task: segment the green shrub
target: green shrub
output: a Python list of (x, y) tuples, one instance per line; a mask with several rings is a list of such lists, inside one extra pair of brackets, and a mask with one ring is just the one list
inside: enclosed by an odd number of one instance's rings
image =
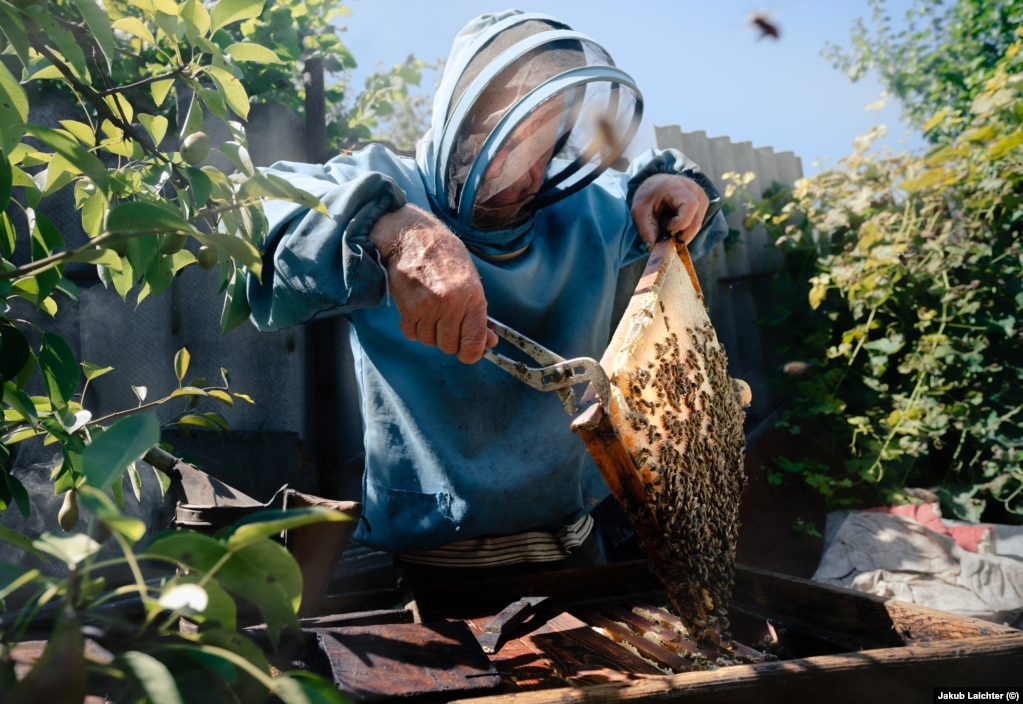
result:
[(964, 115), (942, 109), (925, 124), (926, 132), (953, 135), (925, 156), (871, 155), (866, 145), (830, 170), (799, 182), (790, 197), (760, 201), (748, 219), (748, 225), (764, 224), (787, 256), (788, 273), (778, 279), (807, 298), (788, 298), (773, 321), (787, 335), (789, 359), (798, 360), (798, 373), (787, 377), (794, 400), (784, 422), (795, 431), (822, 422), (829, 432), (807, 440), (829, 443), (834, 455), (844, 457), (844, 466), (825, 468), (816, 463), (791, 464), (772, 476), (795, 473), (838, 503), (859, 487), (875, 486), (884, 501), (905, 501), (907, 487), (936, 487), (947, 511), (963, 518), (1023, 518), (1023, 246), (1023, 52), (1019, 31)]

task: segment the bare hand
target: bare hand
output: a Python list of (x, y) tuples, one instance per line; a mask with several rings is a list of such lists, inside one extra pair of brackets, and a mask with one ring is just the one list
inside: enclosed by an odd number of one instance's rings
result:
[(429, 346), (436, 346), (446, 354), (455, 354), (462, 363), (474, 363), (480, 359), (484, 350), (497, 344), (497, 335), (487, 327), (487, 304), (479, 275), (464, 244), (434, 216), (412, 205), (406, 205), (397, 211), (380, 218), (369, 236), (382, 256), (387, 270), (390, 292), (400, 313), (400, 329), (407, 338)]
[(631, 213), (641, 239), (650, 247), (666, 232), (675, 235), (680, 235), (685, 244), (689, 244), (700, 231), (709, 206), (709, 199), (706, 193), (695, 181), (677, 174), (655, 174), (644, 180), (635, 193)]

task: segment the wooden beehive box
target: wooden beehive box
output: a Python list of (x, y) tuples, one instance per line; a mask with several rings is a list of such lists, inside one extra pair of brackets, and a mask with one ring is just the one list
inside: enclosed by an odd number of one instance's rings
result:
[[(673, 630), (665, 592), (646, 560), (588, 568), (469, 581), (405, 582), (363, 593), (335, 593), (325, 605), (336, 612), (302, 624), (311, 632), (327, 634), (333, 643), (333, 663), (307, 638), (297, 651), (279, 654), (285, 670), (299, 663), (339, 680), (356, 701), (475, 702), (482, 704), (520, 704), (641, 701), (717, 703), (755, 701), (763, 704), (897, 702), (901, 704), (932, 703), (935, 687), (1019, 687), (1023, 653), (1023, 632), (1009, 627), (775, 573), (738, 566), (730, 611), (735, 638), (746, 645), (775, 652), (778, 660), (754, 664), (718, 664), (715, 669), (696, 669)], [(492, 618), (509, 604), (528, 595), (548, 596), (545, 608), (507, 633), (493, 654), (486, 654), (463, 633), (480, 636)]]

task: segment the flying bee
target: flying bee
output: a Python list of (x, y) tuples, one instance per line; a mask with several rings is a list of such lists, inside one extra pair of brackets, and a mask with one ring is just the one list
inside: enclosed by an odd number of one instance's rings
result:
[(758, 40), (769, 36), (777, 41), (780, 37), (780, 31), (779, 27), (767, 12), (758, 11), (750, 14), (749, 19), (749, 23), (759, 31)]

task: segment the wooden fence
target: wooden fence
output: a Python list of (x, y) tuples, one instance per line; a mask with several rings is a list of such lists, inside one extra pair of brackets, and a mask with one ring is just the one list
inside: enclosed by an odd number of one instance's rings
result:
[[(778, 340), (758, 322), (769, 315), (776, 304), (772, 289), (773, 275), (782, 263), (781, 253), (773, 247), (762, 229), (746, 231), (742, 224), (745, 217), (742, 194), (729, 202), (735, 208), (728, 216), (729, 227), (739, 234), (733, 243), (720, 244), (705, 257), (695, 263), (712, 321), (729, 358), (729, 370), (732, 376), (749, 382), (753, 392), (753, 402), (747, 413), (747, 426), (749, 430), (766, 421), (782, 401), (772, 393), (770, 379), (787, 360), (778, 357)], [(676, 125), (655, 127), (656, 144), (660, 148), (676, 148), (698, 163), (724, 194), (727, 174), (753, 174), (754, 178), (742, 190), (749, 198), (758, 199), (775, 183), (791, 187), (803, 175), (801, 159), (789, 151), (776, 152), (770, 147), (754, 147), (750, 141), (734, 142), (728, 137), (708, 137), (704, 131), (684, 132)]]
[[(340, 317), (266, 335), (244, 325), (222, 336), (218, 324), (220, 301), (215, 275), (190, 267), (176, 278), (169, 292), (136, 305), (99, 284), (93, 272), (83, 270), (78, 281), (82, 293), (79, 305), (63, 305), (55, 321), (39, 321), (42, 326), (54, 328), (71, 344), (80, 360), (114, 367), (115, 371), (90, 383), (88, 403), (97, 413), (107, 413), (137, 404), (131, 386), (147, 386), (151, 397), (162, 396), (177, 386), (172, 360), (177, 349), (188, 347), (193, 361), (189, 375), (217, 379), (222, 367), (230, 371), (233, 389), (252, 395), (257, 405), (238, 403), (221, 411), (236, 432), (211, 448), (209, 439), (173, 438), (178, 448), (189, 454), (214, 458), (207, 468), (257, 498), (265, 498), (283, 482), (327, 496), (356, 497), (360, 492), (358, 473), (341, 470), (346, 461), (361, 452), (361, 425), (346, 321)], [(718, 247), (697, 264), (714, 324), (730, 358), (732, 375), (747, 380), (755, 391), (748, 417), (752, 424), (767, 418), (774, 406), (766, 381), (772, 360), (770, 342), (755, 324), (771, 304), (769, 274), (778, 263), (760, 233), (742, 233), (734, 247)], [(752, 171), (757, 177), (746, 189), (755, 197), (775, 180), (789, 184), (801, 175), (801, 164), (795, 156), (721, 138), (707, 138), (703, 132), (684, 133), (676, 126), (656, 129), (659, 147), (677, 147), (696, 160), (723, 190), (723, 173)], [(251, 155), (261, 166), (278, 159), (304, 160), (311, 147), (303, 142), (293, 116), (269, 109), (249, 123)], [(73, 222), (75, 214), (69, 192), (48, 197), (40, 207), (57, 222)], [(207, 119), (205, 126), (213, 141), (230, 138), (226, 127), (218, 131), (217, 120)], [(33, 121), (44, 123), (60, 116), (43, 114), (47, 108), (34, 106)], [(731, 214), (731, 226), (741, 231), (741, 213)]]

